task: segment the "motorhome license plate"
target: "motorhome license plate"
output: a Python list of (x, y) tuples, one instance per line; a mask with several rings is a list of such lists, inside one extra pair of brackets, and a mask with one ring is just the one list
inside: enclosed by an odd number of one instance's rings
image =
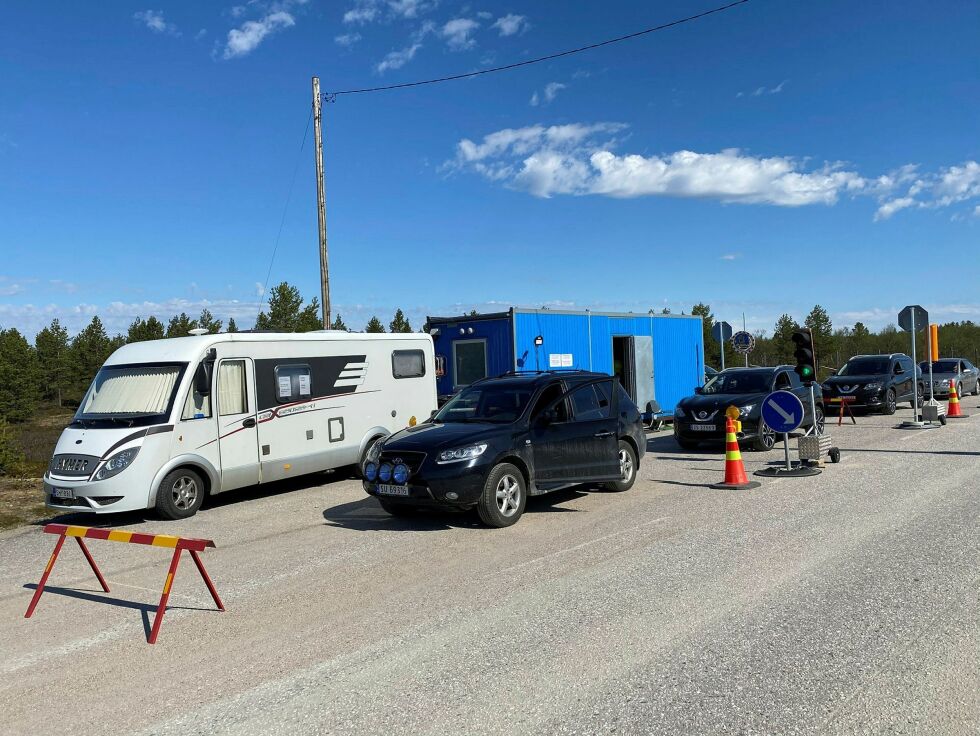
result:
[(69, 488), (52, 488), (52, 497), (63, 499), (73, 499), (75, 498), (73, 490)]
[(409, 496), (409, 488), (405, 486), (386, 484), (377, 484), (377, 491), (379, 494), (395, 496)]
[(714, 424), (694, 424), (690, 426), (693, 431), (710, 432), (715, 431), (716, 427)]

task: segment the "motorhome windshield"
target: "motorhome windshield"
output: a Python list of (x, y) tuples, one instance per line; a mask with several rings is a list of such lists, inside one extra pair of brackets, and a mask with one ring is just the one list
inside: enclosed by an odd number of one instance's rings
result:
[(171, 410), (178, 385), (186, 364), (136, 364), (132, 365), (105, 366), (100, 369), (79, 407), (72, 422), (85, 426), (101, 426), (112, 425), (135, 426), (155, 424), (165, 421)]

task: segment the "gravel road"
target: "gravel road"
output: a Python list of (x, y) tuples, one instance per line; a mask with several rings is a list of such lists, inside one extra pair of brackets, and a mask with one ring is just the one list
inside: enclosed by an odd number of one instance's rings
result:
[[(170, 523), (132, 516), (98, 520), (114, 527), (215, 539), (219, 547), (202, 555), (229, 610), (217, 613), (189, 558), (182, 561), (157, 645), (144, 643), (170, 558), (166, 549), (93, 541), (89, 544), (113, 591), (102, 593), (75, 545), (66, 545), (33, 619), (22, 617), (55, 539), (33, 526), (0, 535), (0, 733), (296, 734), (733, 734), (980, 734), (980, 414), (936, 431), (908, 432), (892, 428), (911, 411), (891, 417), (859, 417), (859, 426), (831, 427), (844, 459), (815, 478), (770, 480), (751, 492), (710, 490), (723, 468), (721, 451), (679, 452), (669, 434), (652, 435), (636, 487), (624, 494), (584, 488), (532, 500), (524, 519), (508, 530), (484, 530), (470, 515), (438, 514), (398, 520), (387, 517), (353, 480), (325, 476), (229, 495), (186, 522)], [(782, 456), (745, 452), (749, 472)]]

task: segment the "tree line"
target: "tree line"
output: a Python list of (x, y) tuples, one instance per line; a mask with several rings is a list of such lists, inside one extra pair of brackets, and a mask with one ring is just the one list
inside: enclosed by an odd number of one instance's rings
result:
[[(851, 326), (834, 327), (827, 310), (818, 304), (800, 321), (790, 314), (782, 314), (775, 322), (771, 333), (761, 330), (754, 332), (755, 345), (748, 358), (751, 365), (769, 366), (795, 363), (792, 334), (802, 327), (811, 329), (818, 365), (818, 375), (821, 379), (835, 372), (852, 356), (866, 354), (911, 353), (911, 335), (890, 324), (877, 331), (873, 331), (860, 321)], [(939, 326), (940, 356), (961, 357), (980, 365), (980, 325), (969, 321), (944, 323)], [(716, 321), (709, 305), (698, 303), (691, 312), (703, 318), (705, 362), (715, 368), (720, 368), (720, 345), (710, 333)], [(922, 361), (928, 358), (928, 345), (925, 331), (917, 334), (915, 361)], [(726, 366), (741, 365), (745, 359), (726, 346)]]
[[(56, 319), (37, 333), (32, 343), (16, 329), (0, 329), (0, 422), (24, 422), (31, 418), (40, 403), (46, 402), (60, 406), (73, 405), (80, 400), (99, 368), (116, 349), (128, 343), (185, 336), (193, 329), (204, 329), (207, 333), (238, 332), (239, 328), (233, 316), (225, 323), (205, 308), (196, 319), (183, 312), (174, 316), (165, 324), (154, 316), (146, 318), (137, 317), (129, 326), (125, 334), (110, 336), (100, 318), (95, 315), (87, 326), (74, 336)], [(257, 316), (254, 329), (264, 331), (304, 332), (323, 329), (319, 300), (315, 297), (306, 304), (297, 287), (283, 282), (270, 291), (266, 307)], [(364, 327), (365, 332), (413, 332), (412, 325), (399, 308), (387, 327), (374, 315)], [(351, 331), (338, 313), (330, 329)]]

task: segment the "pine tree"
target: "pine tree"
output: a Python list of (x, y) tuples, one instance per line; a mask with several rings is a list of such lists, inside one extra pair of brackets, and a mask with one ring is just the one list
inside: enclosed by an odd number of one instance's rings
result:
[(44, 328), (35, 336), (35, 348), (41, 373), (42, 391), (44, 398), (56, 400), (61, 407), (64, 394), (68, 387), (70, 375), (69, 354), (69, 338), (67, 329), (62, 326), (58, 319), (54, 319), (50, 326)]
[(397, 309), (393, 319), (389, 324), (390, 332), (393, 333), (409, 333), (413, 331), (409, 322), (405, 317), (401, 309)]
[(38, 363), (36, 351), (16, 329), (0, 330), (0, 418), (13, 422), (20, 422), (28, 420), (36, 410), (40, 397), (41, 372)]
[(817, 363), (821, 364), (826, 360), (830, 358), (834, 350), (833, 327), (828, 313), (821, 305), (816, 304), (804, 320), (804, 326), (811, 330)]
[(384, 333), (385, 331), (384, 325), (381, 322), (376, 316), (373, 316), (367, 324), (364, 331), (367, 333)]
[(713, 336), (712, 331), (715, 321), (713, 314), (711, 313), (710, 306), (700, 302), (692, 307), (692, 315), (702, 317), (702, 322), (704, 353), (704, 363), (710, 365), (720, 368), (720, 346)]
[(186, 313), (183, 312), (171, 318), (167, 327), (166, 336), (168, 338), (184, 337), (189, 335), (190, 330), (197, 327), (196, 321), (190, 319)]
[(283, 281), (271, 290), (268, 302), (268, 313), (261, 311), (256, 320), (256, 329), (284, 332), (302, 332), (323, 329), (319, 301), (315, 296), (307, 306), (303, 308), (303, 300), (298, 289)]
[(211, 312), (206, 307), (202, 311), (200, 316), (197, 321), (197, 326), (206, 329), (209, 334), (216, 334), (221, 332), (222, 325), (222, 321), (214, 318)]
[(347, 326), (343, 321), (340, 314), (338, 313), (331, 325), (330, 329), (340, 331), (349, 332), (349, 328)]
[(774, 327), (772, 342), (775, 362), (779, 364), (793, 363), (795, 346), (792, 340), (792, 334), (799, 329), (798, 323), (788, 314), (783, 313), (777, 320)]
[(226, 333), (236, 333), (239, 331), (236, 323), (234, 317), (230, 317), (227, 324)]
[(127, 341), (131, 343), (165, 338), (165, 329), (162, 323), (154, 316), (150, 316), (148, 319), (144, 320), (138, 316), (128, 328)]
[(99, 317), (95, 315), (89, 325), (76, 335), (71, 344), (70, 350), (71, 366), (71, 386), (78, 399), (82, 396), (101, 366), (113, 351), (113, 341), (109, 338)]

